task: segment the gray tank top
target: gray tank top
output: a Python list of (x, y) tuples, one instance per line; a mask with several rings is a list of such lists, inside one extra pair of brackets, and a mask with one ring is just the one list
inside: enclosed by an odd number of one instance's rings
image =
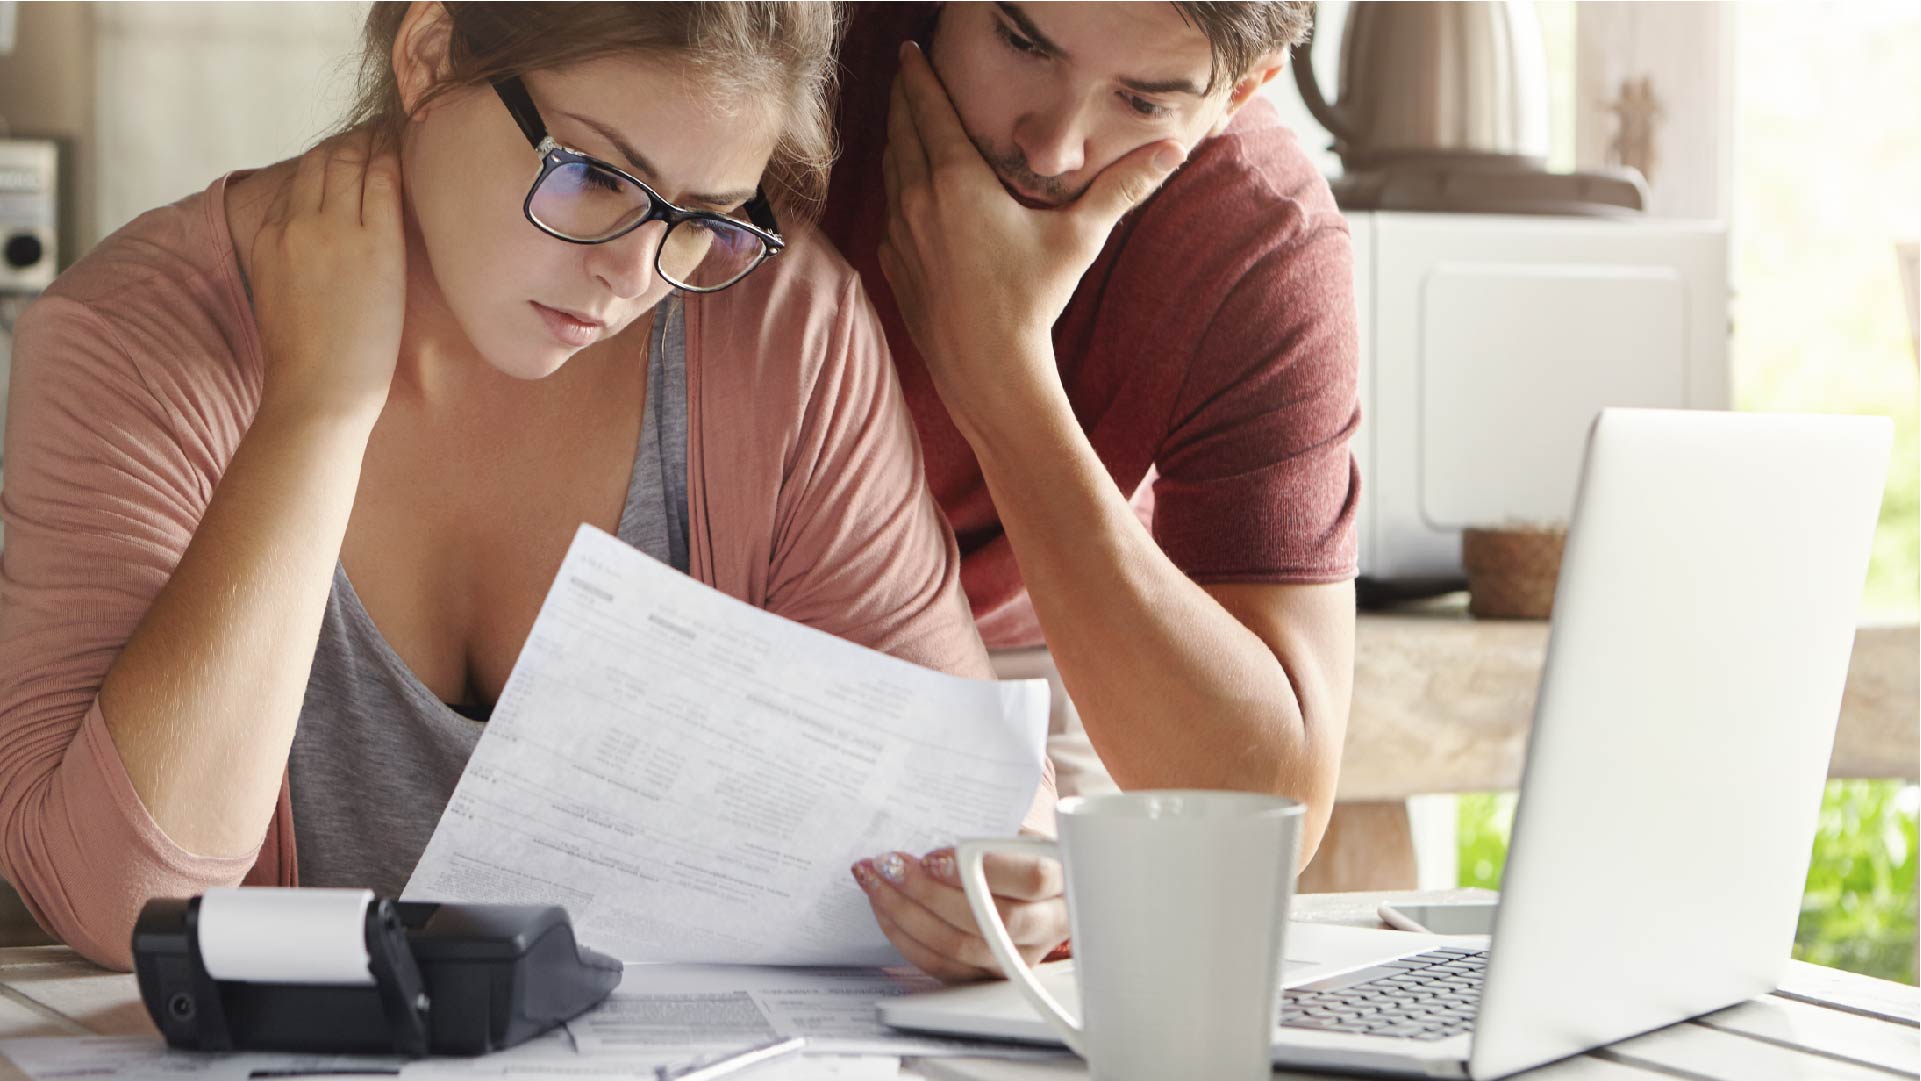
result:
[[(426, 845), (485, 726), (437, 698), (403, 663), (370, 619), (341, 565), (337, 564), (289, 763), (299, 881), (306, 886), (362, 887), (398, 897)], [(650, 337), (646, 403), (632, 474), (617, 533), (622, 540), (685, 573), (688, 569), (686, 463), (687, 434), (684, 329), (678, 297), (663, 305)]]

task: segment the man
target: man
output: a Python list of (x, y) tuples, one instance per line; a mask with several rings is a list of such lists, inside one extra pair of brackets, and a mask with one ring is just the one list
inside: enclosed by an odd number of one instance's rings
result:
[[(1232, 788), (1285, 794), (1308, 804), (1303, 857), (1315, 851), (1331, 810), (1352, 683), (1357, 473), (1347, 443), (1358, 421), (1356, 322), (1349, 237), (1327, 187), (1259, 91), (1278, 75), (1309, 20), (1306, 3), (991, 4), (876, 6), (856, 11), (844, 51), (843, 156), (832, 178), (822, 228), (860, 271), (884, 323), (924, 449), (931, 486), (960, 541), (965, 586), (986, 644), (999, 652), (1044, 644), (1101, 764), (1120, 788)], [(892, 855), (855, 869), (896, 945), (953, 960), (952, 978), (992, 969), (951, 886), (950, 860)], [(1008, 864), (995, 887), (1011, 905), (1045, 905), (1059, 892), (1057, 876)], [(1058, 929), (1051, 915), (1033, 915), (1026, 950), (1037, 957)], [(1075, 789), (1075, 771), (1062, 760), (1062, 792)]]

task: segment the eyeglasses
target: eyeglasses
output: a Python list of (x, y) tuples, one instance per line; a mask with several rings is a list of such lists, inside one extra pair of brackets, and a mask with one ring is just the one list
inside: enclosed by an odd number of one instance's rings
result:
[(634, 176), (606, 162), (555, 143), (519, 77), (509, 76), (494, 81), (492, 86), (542, 161), (522, 207), (529, 222), (551, 236), (576, 244), (598, 244), (614, 240), (653, 220), (668, 223), (655, 257), (655, 270), (670, 285), (689, 292), (710, 293), (730, 287), (785, 247), (765, 191), (759, 191), (743, 208), (752, 225), (714, 212), (688, 210), (675, 206)]

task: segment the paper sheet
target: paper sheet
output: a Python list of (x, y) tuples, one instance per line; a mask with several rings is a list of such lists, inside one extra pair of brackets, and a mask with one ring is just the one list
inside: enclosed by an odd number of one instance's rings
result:
[(926, 1037), (899, 1032), (880, 1023), (875, 1007), (882, 998), (937, 989), (937, 981), (909, 969), (763, 967), (629, 964), (621, 986), (601, 1004), (566, 1025), (582, 1055), (638, 1054), (662, 1045), (682, 1046), (704, 1044), (745, 1046), (787, 1036), (806, 1036), (808, 1053), (875, 1054), (922, 1057), (958, 1055), (1052, 1059), (1065, 1053), (1048, 1049)]
[[(407, 1061), (391, 1058), (263, 1053), (208, 1054), (170, 1050), (159, 1037), (39, 1037), (0, 1041), (0, 1051), (31, 1081), (255, 1081), (269, 1079), (356, 1077), (384, 1081), (571, 1081), (606, 1077), (630, 1081), (653, 1077), (655, 1067), (685, 1064), (705, 1053), (704, 1047), (655, 1045), (629, 1053), (592, 1056), (578, 1053), (564, 1030), (557, 1029), (516, 1048), (483, 1057), (442, 1057)], [(885, 1081), (898, 1075), (899, 1057), (890, 1055), (801, 1054), (756, 1068), (751, 1075), (757, 1081)]]
[(964, 837), (1013, 835), (1040, 781), (1048, 701), (1045, 681), (974, 681), (936, 673), (785, 620), (722, 595), (589, 526), (577, 534), (473, 756), (403, 896), (412, 899), (564, 904), (583, 942), (628, 961), (800, 965), (899, 965), (848, 870), (855, 860), (893, 850), (920, 852)]
[[(411, 1063), (401, 1072), (399, 1081), (576, 1081), (606, 1078), (622, 1081), (652, 1081), (659, 1066), (683, 1066), (698, 1059), (702, 1052), (657, 1050), (642, 1056), (613, 1058), (580, 1056), (570, 1060), (524, 1061), (496, 1068), (491, 1055), (480, 1059), (432, 1059)], [(899, 1075), (899, 1057), (795, 1054), (753, 1067), (741, 1073), (741, 1081), (889, 1081)]]
[(366, 940), (368, 909), (375, 899), (370, 889), (252, 888), (208, 888), (201, 897), (197, 927), (199, 950), (208, 975), (217, 980), (372, 986), (374, 982)]
[[(524, 1062), (494, 1070), (487, 1059), (465, 1060), (424, 1060), (403, 1068), (399, 1081), (576, 1081), (606, 1078), (622, 1081), (651, 1081), (658, 1066), (681, 1066), (695, 1060), (696, 1054), (660, 1052), (633, 1059), (580, 1058), (572, 1061)], [(887, 1081), (899, 1075), (900, 1058), (890, 1056), (819, 1056), (799, 1054), (758, 1065), (743, 1073), (741, 1081)]]
[[(764, 1041), (743, 1041), (721, 1045), (661, 1043), (618, 1047), (600, 1054), (574, 1050), (574, 1042), (563, 1028), (550, 1034), (558, 1040), (526, 1045), (478, 1058), (441, 1057), (411, 1061), (401, 1069), (399, 1081), (577, 1081), (607, 1078), (623, 1081), (650, 1081), (659, 1067), (683, 1067), (719, 1052), (739, 1050)], [(898, 1055), (858, 1055), (803, 1052), (762, 1064), (743, 1074), (743, 1080), (764, 1081), (887, 1081), (899, 1073)]]
[(402, 1059), (382, 1057), (252, 1053), (214, 1054), (170, 1050), (158, 1035), (138, 1037), (38, 1037), (0, 1041), (0, 1052), (33, 1081), (110, 1078), (143, 1079), (190, 1079), (194, 1081), (245, 1081), (253, 1077), (289, 1077), (307, 1075), (396, 1077), (402, 1069)]

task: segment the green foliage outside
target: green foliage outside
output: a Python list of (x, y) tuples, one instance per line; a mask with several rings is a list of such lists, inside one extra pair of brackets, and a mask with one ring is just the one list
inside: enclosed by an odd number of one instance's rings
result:
[(1917, 789), (1892, 782), (1843, 781), (1831, 783), (1824, 801), (1796, 939), (1795, 956), (1811, 962), (1915, 984), (1917, 980)]
[[(1831, 781), (1824, 796), (1793, 952), (1799, 959), (1913, 985), (1917, 983), (1917, 805), (1921, 803), (1921, 789), (1888, 781)], [(1462, 795), (1458, 803), (1460, 885), (1499, 889), (1516, 799), (1508, 793)]]
[(1478, 793), (1459, 796), (1457, 806), (1459, 886), (1499, 890), (1509, 844), (1517, 796), (1512, 793)]

